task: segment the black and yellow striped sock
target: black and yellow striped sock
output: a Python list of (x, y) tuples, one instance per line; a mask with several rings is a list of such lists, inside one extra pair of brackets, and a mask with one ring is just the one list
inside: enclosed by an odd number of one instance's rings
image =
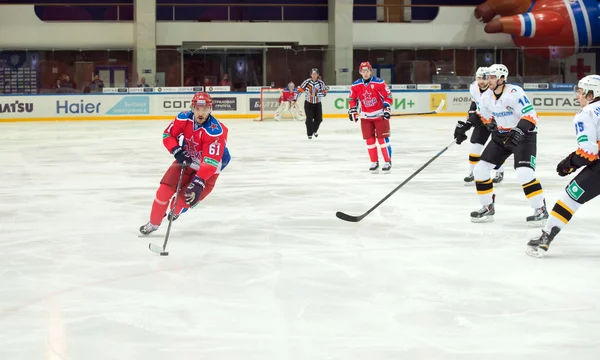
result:
[(469, 153), (469, 164), (474, 165), (476, 165), (480, 160), (480, 155), (476, 154)]
[(536, 196), (538, 195), (542, 195), (543, 193), (542, 187), (540, 183), (537, 179), (533, 179), (533, 180), (527, 183), (522, 185), (523, 190), (525, 195), (527, 199), (531, 199)]
[(565, 204), (560, 200), (558, 200), (552, 209), (551, 214), (551, 216), (558, 218), (560, 221), (566, 225), (571, 219), (575, 212), (571, 209)]
[(491, 178), (488, 179), (483, 181), (476, 181), (476, 189), (478, 194), (481, 195), (485, 195), (489, 194), (493, 192), (493, 183)]

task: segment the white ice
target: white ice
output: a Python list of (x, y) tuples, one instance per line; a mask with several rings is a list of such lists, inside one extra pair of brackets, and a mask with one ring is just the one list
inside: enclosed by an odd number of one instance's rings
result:
[[(0, 123), (0, 360), (137, 360), (178, 359), (229, 360), (540, 359), (597, 359), (600, 355), (600, 251), (598, 219), (600, 200), (585, 204), (555, 240), (545, 259), (533, 259), (524, 253), (528, 239), (540, 233), (526, 226), (524, 218), (532, 213), (511, 166), (507, 166), (504, 183), (497, 187), (497, 215), (494, 224), (472, 224), (468, 214), (480, 207), (474, 187), (464, 187), (462, 179), (467, 173), (468, 142), (450, 149), (361, 223), (346, 223), (334, 217), (337, 210), (359, 215), (370, 207), (451, 141), (455, 118), (395, 118), (392, 123), (393, 169), (390, 175), (368, 173), (369, 159), (357, 125), (342, 119), (325, 119), (318, 139), (307, 140), (303, 122), (264, 122), (224, 120), (230, 131), (232, 161), (205, 202), (174, 222), (166, 258), (148, 251), (148, 241), (162, 243), (167, 223), (151, 238), (137, 238), (137, 228), (147, 221), (158, 182), (172, 158), (162, 146), (161, 134), (168, 122)], [(569, 179), (556, 176), (555, 164), (576, 148), (571, 118), (542, 118), (540, 127), (537, 172), (551, 208)]]

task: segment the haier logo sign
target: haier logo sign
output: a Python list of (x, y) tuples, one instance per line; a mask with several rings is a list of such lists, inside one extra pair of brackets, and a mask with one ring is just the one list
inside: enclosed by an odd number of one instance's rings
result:
[(98, 114), (100, 110), (101, 102), (86, 102), (82, 99), (78, 102), (65, 100), (56, 102), (56, 114)]
[[(109, 109), (105, 112), (103, 102), (92, 101), (88, 101), (84, 98), (73, 101), (65, 100), (56, 101), (56, 114), (77, 115), (98, 115), (102, 114), (111, 115), (144, 115), (150, 113), (150, 101), (149, 96), (135, 95), (137, 96), (128, 96), (124, 97)], [(108, 98), (106, 102), (110, 102)]]

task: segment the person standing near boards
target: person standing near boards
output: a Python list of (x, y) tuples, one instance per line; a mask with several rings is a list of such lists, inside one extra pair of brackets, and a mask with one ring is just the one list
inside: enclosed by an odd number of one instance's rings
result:
[(305, 101), (304, 106), (306, 117), (306, 128), (308, 139), (312, 139), (313, 136), (318, 138), (318, 130), (323, 118), (321, 99), (327, 95), (327, 88), (324, 82), (319, 79), (319, 72), (317, 68), (312, 68), (310, 74), (311, 77), (307, 79), (298, 87), (298, 91), (292, 104), (293, 106), (303, 92), (305, 95)]

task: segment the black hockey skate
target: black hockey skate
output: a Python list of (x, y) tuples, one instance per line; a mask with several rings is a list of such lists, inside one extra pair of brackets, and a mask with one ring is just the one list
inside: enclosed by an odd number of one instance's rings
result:
[(473, 185), (475, 184), (474, 180), (474, 176), (471, 172), (467, 177), (464, 178), (465, 185)]
[(550, 244), (556, 235), (560, 232), (560, 228), (555, 226), (550, 230), (550, 234), (542, 230), (542, 235), (538, 238), (531, 239), (527, 244), (528, 248), (526, 250), (526, 254), (531, 256), (540, 258), (543, 257), (545, 252), (548, 251)]
[(480, 209), (476, 211), (471, 212), (470, 217), (471, 215), (471, 222), (476, 223), (480, 223), (493, 222), (495, 213), (495, 194), (492, 197), (492, 203), (484, 206)]
[(148, 235), (157, 230), (158, 230), (159, 226), (151, 224), (149, 221), (147, 224), (143, 225), (139, 228), (140, 233), (143, 235)]
[(312, 135), (316, 138), (318, 138), (318, 133), (316, 132)]
[(383, 166), (381, 170), (382, 170), (384, 174), (389, 174), (391, 171), (392, 165), (391, 160), (390, 162), (386, 162)]
[(542, 207), (535, 209), (535, 211), (533, 215), (527, 217), (526, 220), (529, 225), (529, 226), (536, 227), (540, 227), (545, 226), (546, 222), (549, 217), (549, 215), (547, 211), (545, 200), (544, 199), (544, 204)]
[(377, 174), (378, 172), (379, 167), (379, 163), (377, 162), (373, 162), (369, 168), (369, 171), (374, 174)]
[(308, 136), (308, 139), (312, 139), (312, 136)]
[(504, 173), (502, 172), (497, 172), (495, 176), (492, 181), (493, 181), (494, 185), (495, 184), (501, 183), (503, 180)]

